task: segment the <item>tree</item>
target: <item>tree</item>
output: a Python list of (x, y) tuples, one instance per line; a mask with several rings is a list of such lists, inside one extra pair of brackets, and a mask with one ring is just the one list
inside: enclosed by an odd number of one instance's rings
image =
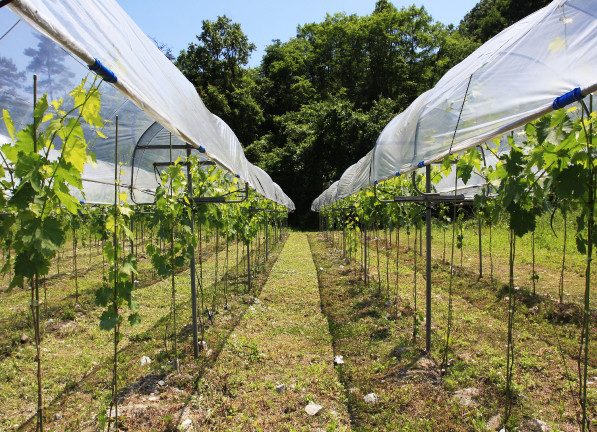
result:
[[(28, 111), (30, 107), (23, 99), (18, 97), (18, 90), (24, 86), (26, 76), (24, 71), (20, 71), (12, 59), (0, 56), (0, 109), (6, 109), (10, 111), (16, 122), (20, 124), (23, 117)], [(2, 126), (2, 130), (6, 129)]]
[[(311, 44), (303, 38), (293, 38), (283, 44), (280, 40), (274, 40), (272, 44), (267, 47), (259, 69), (260, 89), (258, 98), (266, 117), (271, 117), (283, 114), (287, 112), (299, 110), (302, 105), (319, 100), (319, 95), (309, 78), (308, 58), (311, 48)], [(273, 126), (270, 121), (266, 126), (270, 131)]]
[(309, 211), (313, 195), (304, 192), (323, 190), (340, 177), (344, 170), (369, 151), (383, 128), (395, 114), (396, 110), (395, 102), (382, 98), (374, 102), (370, 110), (363, 111), (340, 95), (330, 100), (304, 105), (299, 111), (289, 112), (275, 119), (279, 133), (265, 135), (247, 149), (247, 156), (265, 169), (285, 191), (290, 193), (297, 208), (297, 218), (299, 223), (304, 224), (315, 215)]
[(399, 10), (382, 5), (384, 2), (378, 2), (375, 13), (368, 17), (366, 21), (368, 38), (367, 43), (367, 50), (370, 54), (370, 73), (368, 77), (366, 87), (368, 91), (365, 98), (371, 101), (378, 95), (395, 99), (400, 99), (400, 104), (404, 108), (410, 104), (419, 94), (426, 90), (432, 85), (430, 77), (433, 76), (435, 56), (440, 49), (439, 43), (441, 39), (437, 36), (445, 29), (443, 25), (435, 22), (423, 7), (419, 8), (413, 6)]
[(203, 20), (201, 34), (197, 36), (197, 43), (191, 43), (186, 50), (182, 51), (177, 59), (176, 64), (186, 77), (194, 84), (208, 109), (223, 119), (235, 132), (242, 144), (252, 142), (255, 138), (263, 119), (261, 110), (254, 97), (255, 88), (254, 76), (245, 69), (251, 54), (256, 48), (242, 31), (240, 24), (234, 23), (224, 15), (215, 21)]
[(152, 37), (150, 39), (153, 41), (156, 46), (170, 61), (174, 61), (176, 58), (172, 52), (172, 48), (170, 46), (163, 42), (159, 41)]
[(247, 157), (265, 169), (295, 201), (299, 219), (309, 210), (313, 196), (306, 196), (304, 190), (321, 191), (339, 177), (345, 169), (366, 154), (373, 146), (379, 134), (392, 117), (405, 108), (420, 94), (432, 86), (451, 67), (473, 51), (478, 45), (455, 29), (435, 22), (424, 8), (411, 7), (398, 10), (388, 0), (379, 0), (372, 14), (367, 16), (328, 14), (323, 22), (306, 24), (298, 27), (296, 36), (285, 43), (277, 40), (267, 47), (259, 71), (259, 102), (264, 114), (264, 133), (247, 148)]
[(268, 126), (267, 114), (278, 115), (285, 111), (300, 109), (302, 104), (329, 99), (341, 92), (359, 108), (367, 109), (379, 97), (396, 99), (402, 109), (408, 106), (417, 96), (435, 83), (449, 67), (460, 61), (477, 46), (453, 28), (435, 22), (425, 9), (413, 6), (399, 10), (386, 0), (379, 0), (372, 15), (361, 17), (342, 13), (328, 15), (322, 23), (311, 23), (299, 26), (296, 37), (285, 43), (278, 41), (267, 47), (260, 71), (267, 86), (261, 100)]
[(504, 29), (550, 3), (550, 0), (481, 0), (470, 12), (465, 15), (459, 26), (459, 30), (464, 34), (475, 39), (479, 42), (484, 42), (496, 35)]
[(16, 65), (12, 59), (6, 57), (0, 56), (0, 91), (3, 93), (7, 91), (12, 91), (12, 90), (21, 88), (25, 79), (25, 75), (24, 71), (19, 71)]
[(256, 48), (254, 44), (250, 43), (238, 23), (234, 23), (225, 16), (219, 16), (216, 21), (203, 20), (202, 25), (202, 32), (197, 37), (198, 43), (190, 43), (186, 51), (181, 52), (177, 61), (178, 65), (189, 78), (199, 87), (204, 88), (208, 85), (214, 85), (229, 89), (243, 74), (242, 67), (248, 64), (249, 57)]
[(70, 71), (65, 60), (69, 55), (55, 43), (38, 32), (35, 36), (38, 40), (37, 49), (30, 47), (24, 50), (24, 54), (32, 59), (26, 68), (27, 71), (38, 74), (38, 85), (42, 90), (47, 92), (50, 99), (63, 96), (67, 90), (73, 87), (73, 82), (68, 80), (76, 77), (74, 73)]

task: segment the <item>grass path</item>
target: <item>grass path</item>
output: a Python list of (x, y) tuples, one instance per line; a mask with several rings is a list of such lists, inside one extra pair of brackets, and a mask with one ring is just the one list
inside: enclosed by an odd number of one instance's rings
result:
[[(306, 233), (291, 233), (258, 299), (249, 308), (224, 348), (213, 368), (206, 373), (198, 387), (198, 397), (188, 412), (198, 430), (223, 430), (256, 431), (260, 430), (319, 431), (349, 430), (350, 426), (345, 401), (345, 392), (334, 369), (332, 343), (326, 319), (321, 311), (316, 269), (311, 255)], [(311, 402), (324, 407), (314, 416), (309, 416), (304, 409)], [(287, 391), (276, 392), (276, 387), (283, 383)]]

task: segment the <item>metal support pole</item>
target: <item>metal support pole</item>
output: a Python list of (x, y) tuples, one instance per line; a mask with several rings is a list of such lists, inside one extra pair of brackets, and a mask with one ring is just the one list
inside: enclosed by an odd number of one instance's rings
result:
[[(134, 249), (135, 245), (134, 240), (135, 240), (133, 235), (132, 234), (129, 242), (130, 246), (131, 254), (134, 254)], [(131, 233), (134, 233), (134, 214), (132, 214), (130, 218), (130, 222), (129, 226), (130, 226)], [(134, 283), (134, 274), (132, 274), (132, 277)]]
[[(131, 215), (130, 222), (130, 228), (131, 232), (134, 232), (134, 215)], [(132, 254), (134, 254), (134, 239), (131, 235), (130, 242), (131, 255)], [(135, 273), (131, 271), (131, 281), (134, 286), (135, 282)], [(123, 252), (124, 254), (124, 249)]]
[(479, 215), (478, 218), (478, 226), (479, 246), (479, 278), (483, 278), (483, 274), (482, 253), (482, 226), (481, 215)]
[[(419, 230), (419, 256), (423, 257), (422, 256), (423, 247), (422, 234), (422, 230), (423, 229)], [(416, 254), (416, 249), (415, 252)]]
[(269, 222), (266, 214), (265, 232), (265, 248), (266, 256), (266, 260), (267, 262), (269, 258), (268, 242), (268, 228)]
[(342, 239), (343, 259), (346, 259), (346, 224), (345, 215), (343, 211), (342, 216), (342, 229), (343, 231), (342, 235)]
[[(431, 262), (431, 204), (428, 200), (426, 203), (426, 352), (431, 353), (431, 275), (432, 271)], [(431, 165), (426, 165), (426, 193), (431, 193)]]
[(364, 231), (364, 282), (366, 287), (368, 287), (368, 275), (367, 260), (368, 262), (367, 255), (368, 250), (367, 239), (367, 228), (365, 223), (363, 231)]
[(251, 276), (250, 257), (250, 241), (247, 245), (247, 283), (248, 291), (250, 294), (251, 290)]
[[(192, 303), (192, 315), (193, 337), (193, 349), (194, 357), (196, 360), (199, 356), (198, 331), (197, 303), (196, 286), (196, 274), (195, 257), (193, 252), (191, 257), (190, 266), (191, 297)], [(193, 194), (192, 175), (189, 167), (187, 164), (187, 171), (188, 191), (189, 199), (193, 200)], [(191, 207), (190, 225), (192, 235), (194, 235), (194, 211)], [(186, 147), (187, 158), (191, 156), (191, 151), (190, 147)]]

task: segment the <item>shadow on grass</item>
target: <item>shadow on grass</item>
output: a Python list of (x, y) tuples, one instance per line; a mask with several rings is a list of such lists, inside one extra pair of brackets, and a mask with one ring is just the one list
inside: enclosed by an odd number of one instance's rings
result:
[[(253, 280), (251, 293), (247, 293), (243, 275), (234, 278), (229, 286), (231, 290), (229, 297), (230, 308), (239, 312), (231, 316), (222, 332), (211, 332), (207, 330), (218, 328), (217, 318), (215, 325), (207, 326), (205, 335), (208, 345), (213, 345), (211, 356), (207, 357), (204, 351), (197, 360), (192, 359), (193, 354), (192, 341), (192, 325), (183, 326), (178, 333), (177, 340), (181, 347), (179, 352), (191, 360), (186, 365), (192, 373), (193, 389), (207, 370), (215, 363), (234, 330), (252, 303), (246, 299), (258, 297), (274, 264), (277, 260), (287, 238), (287, 235), (270, 250), (268, 263), (261, 267)], [(103, 370), (108, 370), (112, 367), (111, 358), (96, 366), (77, 381), (69, 381), (64, 388), (51, 402), (47, 403), (44, 412), (45, 421), (49, 420), (54, 412), (66, 405), (68, 398), (81, 390), (85, 386), (89, 388), (110, 388), (97, 373)], [(120, 367), (136, 361), (142, 353), (146, 352), (146, 341), (164, 340), (164, 327), (170, 319), (170, 313), (162, 317), (148, 330), (131, 338), (129, 344), (118, 351)], [(176, 370), (170, 362), (173, 358), (172, 353), (158, 352), (154, 368), (160, 369), (165, 363), (169, 366), (159, 371), (153, 371), (119, 390), (119, 400), (123, 400), (128, 395), (136, 393), (149, 394), (155, 391), (157, 383), (169, 373)], [(246, 268), (246, 256), (236, 266), (231, 268), (221, 277), (220, 282), (232, 274), (237, 275)], [(35, 414), (18, 427), (17, 431), (34, 430), (36, 415)], [(176, 309), (181, 312), (189, 310), (190, 299), (177, 304)], [(184, 406), (179, 412), (178, 423), (188, 403), (188, 399)], [(212, 285), (205, 290), (213, 289)], [(181, 386), (189, 383), (181, 382)]]

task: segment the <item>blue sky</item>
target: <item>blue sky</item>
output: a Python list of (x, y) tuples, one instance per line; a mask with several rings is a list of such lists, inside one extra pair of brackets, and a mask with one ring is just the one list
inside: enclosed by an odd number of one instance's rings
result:
[[(264, 53), (265, 47), (271, 43), (272, 39), (279, 39), (284, 42), (295, 36), (297, 26), (307, 23), (324, 21), (326, 13), (346, 12), (347, 14), (368, 15), (373, 11), (376, 0), (302, 0), (290, 2), (283, 0), (209, 0), (172, 0), (168, 2), (153, 0), (118, 0), (120, 4), (146, 34), (171, 47), (175, 55), (187, 47), (201, 30), (202, 19), (214, 20), (220, 15), (226, 15), (235, 22), (240, 23), (243, 31), (257, 47), (250, 61), (250, 66), (258, 66)], [(419, 6), (423, 5), (435, 20), (447, 24), (458, 24), (465, 14), (474, 7), (478, 0), (427, 0), (419, 1), (393, 0), (392, 3), (398, 8), (415, 4)]]

